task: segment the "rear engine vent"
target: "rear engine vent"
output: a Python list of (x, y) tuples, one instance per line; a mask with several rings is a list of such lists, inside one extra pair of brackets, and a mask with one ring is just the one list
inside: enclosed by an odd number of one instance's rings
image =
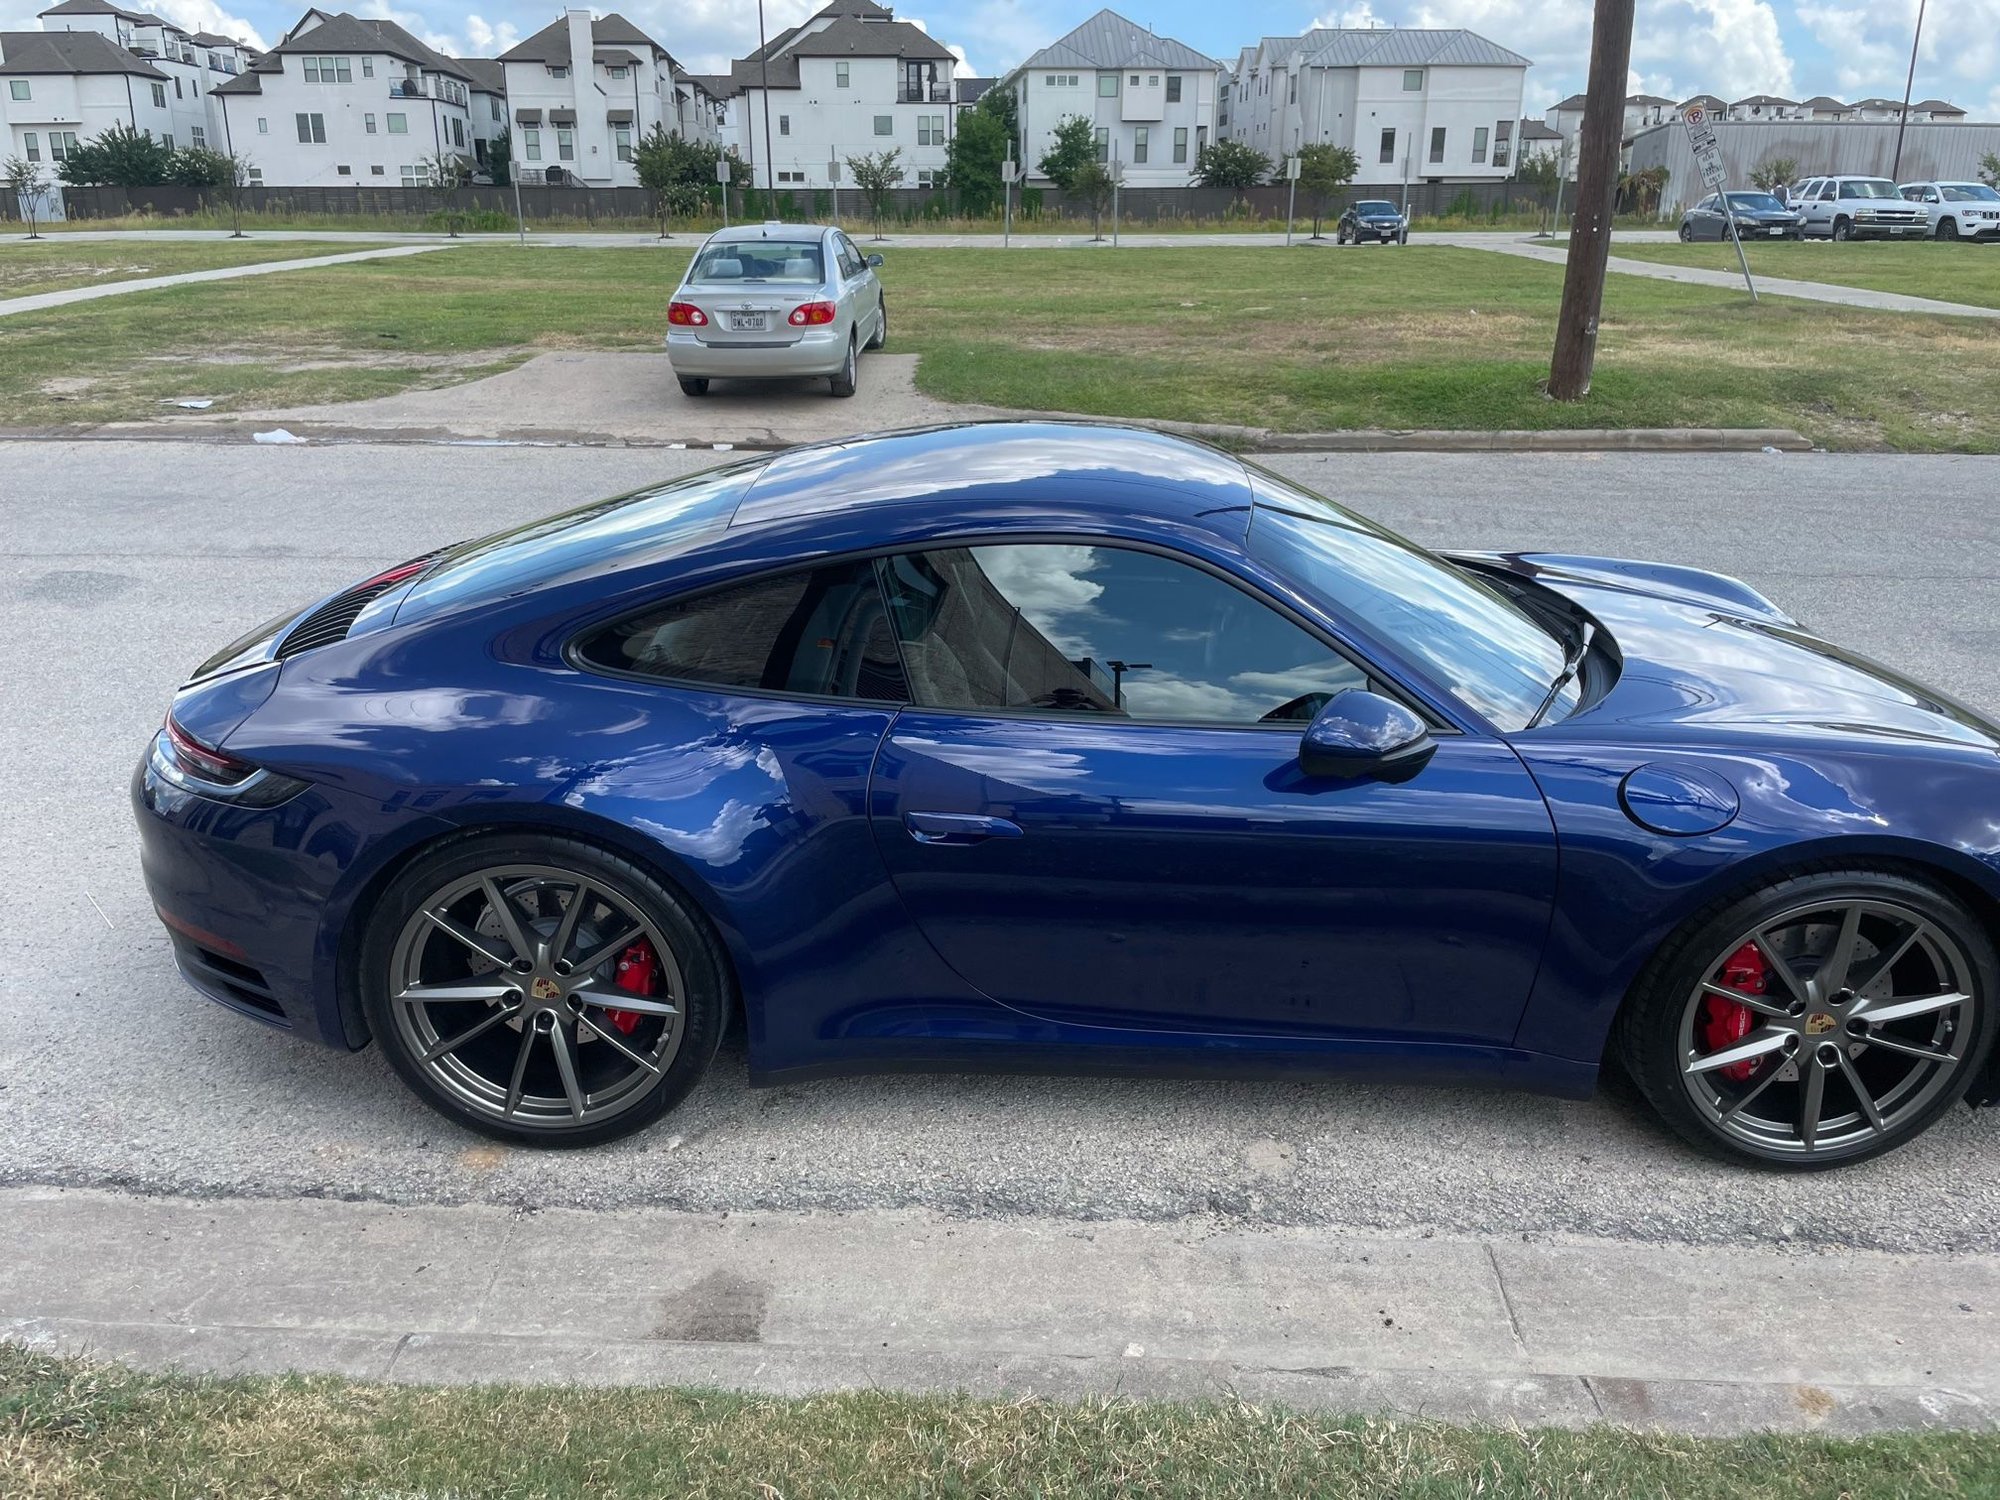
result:
[(302, 617), (285, 636), (276, 653), (280, 660), (344, 639), (363, 610), (369, 603), (426, 568), (444, 549), (440, 549), (407, 561), (361, 582), (322, 604)]

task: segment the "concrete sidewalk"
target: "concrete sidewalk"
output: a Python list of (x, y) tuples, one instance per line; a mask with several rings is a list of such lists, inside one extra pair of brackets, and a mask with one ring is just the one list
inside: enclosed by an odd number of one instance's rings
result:
[(219, 1372), (316, 1371), (395, 1381), (709, 1385), (788, 1395), (851, 1387), (1270, 1401), (1297, 1407), (1568, 1427), (1599, 1422), (1720, 1434), (1771, 1428), (1852, 1432), (1923, 1426), (1992, 1427), (2000, 1410), (2000, 1260), (1582, 1242), (1361, 1238), (1321, 1231), (1212, 1224), (950, 1219), (929, 1214), (513, 1212), (490, 1207), (416, 1208), (318, 1200), (188, 1201), (49, 1189), (0, 1190), (0, 1336), (157, 1367)]
[[(297, 270), (306, 270), (383, 258), (403, 257), (451, 248), (451, 244), (434, 242), (423, 244), (395, 244), (374, 249), (318, 257), (255, 263), (168, 275), (109, 282), (0, 300), (0, 317), (48, 309), (97, 299), (190, 284), (218, 281)], [(344, 239), (348, 236), (300, 235), (301, 239)], [(380, 241), (384, 236), (357, 237)]]

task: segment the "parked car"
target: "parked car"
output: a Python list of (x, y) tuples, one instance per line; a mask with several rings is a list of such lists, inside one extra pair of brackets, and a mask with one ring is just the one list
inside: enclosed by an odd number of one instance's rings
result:
[(1801, 217), (1769, 192), (1742, 190), (1727, 193), (1729, 212), (1724, 211), (1724, 194), (1712, 193), (1685, 211), (1679, 227), (1679, 238), (1684, 242), (1730, 239), (1730, 217), (1735, 219), (1737, 235), (1744, 239), (1801, 238)]
[(697, 397), (707, 394), (712, 379), (827, 377), (834, 396), (852, 396), (857, 387), (860, 350), (881, 348), (886, 340), (886, 299), (875, 269), (883, 263), (880, 255), (863, 255), (842, 230), (816, 225), (789, 225), (776, 221), (721, 230), (709, 237), (697, 252), (668, 306), (666, 348), (683, 393)]
[(1992, 1103), (2000, 985), (2000, 726), (1816, 635), (1744, 583), (1689, 567), (1553, 554), (1433, 553), (1267, 470), (1186, 439), (1114, 426), (1017, 422), (934, 428), (767, 454), (402, 563), (224, 647), (177, 693), (133, 780), (145, 880), (186, 979), (244, 1015), (341, 1048), (375, 1042), (418, 1095), (460, 1125), (522, 1143), (588, 1144), (637, 1130), (688, 1095), (740, 1007), (754, 1084), (875, 1070), (1056, 1069), (1473, 1080), (1586, 1095), (1608, 1049), (1685, 1139), (1738, 1161), (1806, 1169), (1868, 1158), (1917, 1136), (1962, 1097)]
[(1406, 244), (1408, 240), (1407, 221), (1394, 203), (1386, 200), (1362, 200), (1350, 204), (1343, 212), (1336, 224), (1336, 242), (1342, 245), (1367, 241)]
[(1899, 192), (1907, 200), (1922, 206), (1926, 213), (1931, 234), (1938, 239), (2000, 240), (2000, 190), (1981, 182), (1955, 181), (1931, 181), (1903, 184)]
[(1899, 239), (1923, 237), (1929, 230), (1928, 218), (1920, 207), (1908, 203), (1889, 179), (1859, 176), (1830, 176), (1805, 179), (1791, 191), (1791, 204), (1801, 215), (1802, 237), (1827, 238), (1837, 241), (1872, 238)]

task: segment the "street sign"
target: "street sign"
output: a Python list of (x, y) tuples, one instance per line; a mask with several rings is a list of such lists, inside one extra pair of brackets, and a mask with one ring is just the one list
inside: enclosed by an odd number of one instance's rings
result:
[(1696, 153), (1697, 164), (1704, 183), (1711, 190), (1719, 191), (1724, 187), (1728, 176), (1718, 149), (1712, 145), (1706, 149)]
[(1758, 300), (1731, 202), (1725, 190), (1728, 176), (1708, 112), (1702, 104), (1690, 104), (1683, 113), (1682, 118), (1699, 173), (1707, 189), (1720, 195), (1720, 204), (1738, 254), (1745, 281), (1753, 302)]
[(1291, 181), (1297, 181), (1301, 175), (1301, 156), (1294, 154), (1287, 157), (1285, 163), (1285, 177)]
[(720, 183), (726, 185), (730, 183), (732, 178), (732, 158), (722, 157), (716, 162), (716, 180)]
[(1003, 183), (1014, 183), (1018, 178), (1020, 164), (1011, 158), (1003, 160), (1001, 171)]

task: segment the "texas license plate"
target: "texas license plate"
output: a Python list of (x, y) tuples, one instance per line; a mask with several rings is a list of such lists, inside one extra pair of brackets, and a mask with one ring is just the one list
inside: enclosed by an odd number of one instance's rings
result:
[(1767, 232), (1770, 236), (1777, 237), (1781, 237), (1785, 232), (1783, 228), (1779, 227), (1770, 227)]
[(761, 312), (750, 313), (732, 312), (729, 316), (729, 327), (731, 331), (742, 332), (760, 332), (766, 329), (766, 315)]

